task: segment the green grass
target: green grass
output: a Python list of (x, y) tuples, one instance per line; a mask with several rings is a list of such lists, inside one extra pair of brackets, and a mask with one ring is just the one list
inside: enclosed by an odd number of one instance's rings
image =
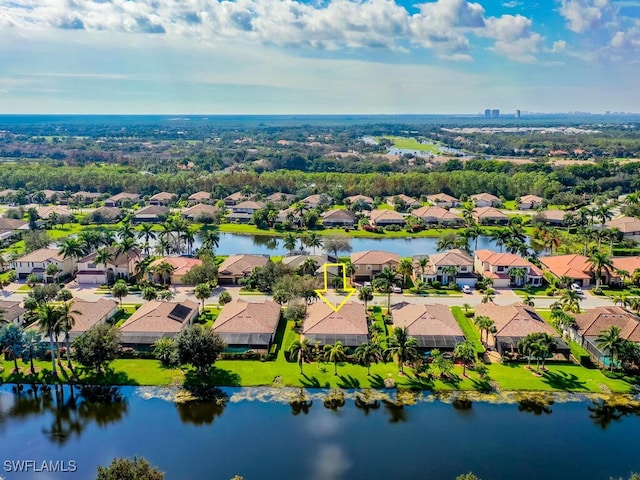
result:
[(516, 201), (514, 200), (508, 200), (510, 201), (506, 201), (502, 202), (503, 208), (509, 210), (518, 210), (518, 205)]
[(458, 323), (466, 339), (472, 343), (475, 349), (477, 354), (483, 354), (485, 350), (481, 343), (480, 333), (473, 323), (472, 319), (465, 316), (464, 308), (455, 306), (457, 307), (451, 307), (452, 314)]
[(425, 151), (430, 152), (434, 154), (439, 154), (441, 153), (437, 145), (427, 144), (422, 144), (418, 142), (415, 138), (399, 137), (395, 136), (384, 136), (379, 138), (384, 138), (389, 140), (393, 142), (393, 146), (397, 148), (403, 149), (407, 149), (419, 151)]
[(534, 297), (553, 298), (545, 294), (549, 287), (546, 286), (544, 287), (531, 287), (529, 292), (523, 289), (513, 289), (513, 292), (519, 296), (524, 297), (528, 295)]

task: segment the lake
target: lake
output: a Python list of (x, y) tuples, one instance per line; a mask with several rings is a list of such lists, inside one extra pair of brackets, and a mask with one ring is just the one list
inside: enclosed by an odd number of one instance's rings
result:
[[(399, 238), (351, 238), (352, 251), (379, 250), (394, 252), (403, 257), (409, 257), (415, 255), (430, 255), (438, 252), (436, 246), (438, 238), (423, 237), (407, 238)], [(216, 254), (220, 255), (243, 254), (255, 254), (284, 255), (288, 252), (283, 246), (281, 238), (264, 235), (244, 235), (229, 233), (221, 233), (219, 246), (216, 250)], [(491, 249), (499, 251), (491, 237), (483, 236), (478, 238), (478, 249)], [(195, 244), (194, 248), (198, 248), (201, 244), (199, 237)]]
[(31, 393), (14, 394), (8, 385), (0, 387), (0, 440), (4, 470), (0, 474), (4, 479), (40, 479), (46, 476), (36, 473), (8, 473), (6, 460), (57, 460), (77, 462), (77, 473), (55, 473), (45, 478), (95, 478), (96, 466), (109, 464), (113, 457), (141, 455), (167, 473), (167, 479), (199, 479), (228, 480), (238, 473), (247, 480), (264, 479), (292, 480), (387, 479), (454, 479), (457, 475), (471, 470), (484, 480), (540, 479), (557, 480), (607, 479), (640, 470), (640, 416), (637, 411), (618, 409), (578, 396), (570, 396), (568, 402), (535, 402), (525, 397), (511, 403), (498, 403), (439, 400), (428, 394), (418, 396), (414, 405), (398, 407), (390, 403), (370, 401), (356, 403), (353, 390), (325, 405), (327, 391), (311, 390), (311, 404), (289, 404), (290, 399), (298, 395), (299, 389), (224, 389), (227, 403), (203, 402), (178, 405), (172, 402), (171, 389), (122, 387), (123, 401), (112, 405), (90, 403), (77, 396), (72, 408), (68, 387), (59, 406), (53, 394), (35, 399)]

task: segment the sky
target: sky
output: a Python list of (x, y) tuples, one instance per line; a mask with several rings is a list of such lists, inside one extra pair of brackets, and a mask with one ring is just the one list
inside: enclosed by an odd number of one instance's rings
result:
[(440, 0), (421, 3), (397, 0), (0, 0), (0, 113), (181, 114), (473, 114), (491, 107), (512, 114), (517, 108), (525, 112), (640, 112), (640, 0), (480, 0)]

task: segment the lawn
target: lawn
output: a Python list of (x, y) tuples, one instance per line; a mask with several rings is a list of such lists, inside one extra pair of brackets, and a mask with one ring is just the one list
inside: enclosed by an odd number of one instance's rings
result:
[(529, 291), (522, 289), (513, 289), (513, 292), (519, 296), (524, 297), (528, 295), (534, 297), (540, 297), (553, 298), (546, 295), (546, 291), (551, 287), (545, 286), (543, 287), (530, 287)]
[(424, 144), (420, 143), (414, 138), (401, 137), (393, 136), (383, 136), (382, 138), (388, 139), (392, 142), (394, 147), (402, 149), (407, 149), (419, 151), (425, 151), (430, 152), (437, 155), (441, 153), (437, 145), (429, 144)]
[(480, 332), (473, 323), (472, 319), (465, 316), (464, 308), (457, 307), (451, 307), (452, 314), (458, 323), (466, 339), (472, 343), (475, 349), (478, 354), (483, 354), (485, 350), (481, 343)]

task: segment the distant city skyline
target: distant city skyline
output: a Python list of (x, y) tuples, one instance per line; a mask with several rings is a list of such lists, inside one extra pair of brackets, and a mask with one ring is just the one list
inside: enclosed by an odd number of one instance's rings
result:
[(640, 92), (636, 85), (640, 70), (640, 0), (550, 0), (546, 2), (439, 0), (416, 4), (403, 0), (332, 0), (316, 1), (286, 0), (139, 0), (132, 2), (117, 0), (0, 0), (0, 113), (247, 114), (481, 114), (485, 109), (500, 110), (500, 117), (531, 112), (640, 112)]

